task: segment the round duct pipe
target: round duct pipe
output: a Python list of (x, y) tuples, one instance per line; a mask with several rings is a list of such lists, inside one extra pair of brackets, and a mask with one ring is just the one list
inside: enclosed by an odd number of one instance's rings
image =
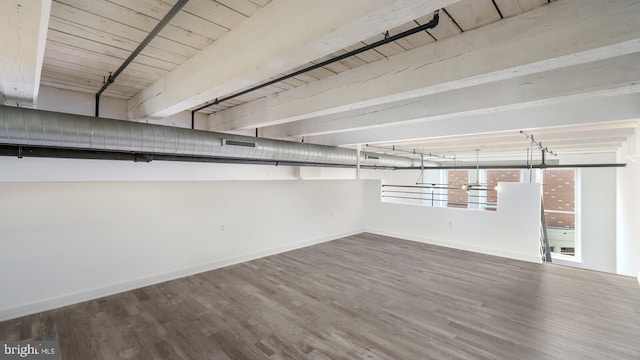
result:
[[(356, 165), (357, 150), (336, 147), (236, 135), (117, 120), (14, 107), (0, 106), (0, 144), (103, 151), (113, 151), (150, 154), (219, 157), (327, 164)], [(420, 161), (404, 157), (374, 153), (361, 152), (361, 165), (400, 168), (419, 166)]]

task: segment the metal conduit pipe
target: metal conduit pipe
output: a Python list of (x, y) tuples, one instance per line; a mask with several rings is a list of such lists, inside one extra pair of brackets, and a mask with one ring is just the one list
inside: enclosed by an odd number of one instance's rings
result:
[(556, 169), (571, 168), (584, 168), (617, 167), (626, 167), (626, 163), (598, 163), (594, 164), (559, 164), (555, 165), (543, 164), (518, 165), (514, 164), (510, 165), (502, 165), (498, 164), (494, 165), (487, 165), (473, 166), (469, 165), (459, 166), (438, 166), (418, 167), (420, 166), (398, 168), (398, 170), (422, 170), (426, 171), (431, 170), (467, 170), (486, 169), (490, 170), (507, 169), (551, 169), (558, 168)]
[(144, 49), (175, 16), (186, 4), (190, 0), (178, 0), (177, 2), (144, 39), (114, 73), (110, 74), (104, 81), (102, 86), (95, 95), (95, 116), (98, 117), (100, 108), (100, 97), (102, 94), (115, 80), (125, 69)]
[(269, 86), (288, 79), (308, 72), (339, 61), (356, 55), (361, 53), (420, 32), (435, 28), (439, 23), (439, 10), (435, 10), (432, 20), (427, 23), (413, 28), (392, 36), (389, 36), (387, 31), (384, 39), (375, 42), (318, 63), (309, 66), (299, 70), (277, 78), (252, 87), (236, 93), (221, 98), (217, 98), (212, 102), (206, 103), (191, 111), (191, 128), (195, 129), (195, 113), (199, 111), (218, 104)]
[[(0, 106), (0, 144), (72, 149), (149, 154), (266, 160), (288, 162), (302, 162), (319, 164), (355, 165), (357, 161), (357, 151), (352, 149), (228, 134), (125, 121), (20, 108)], [(362, 152), (360, 161), (362, 165), (390, 168), (400, 168), (417, 166), (420, 161), (404, 157)]]

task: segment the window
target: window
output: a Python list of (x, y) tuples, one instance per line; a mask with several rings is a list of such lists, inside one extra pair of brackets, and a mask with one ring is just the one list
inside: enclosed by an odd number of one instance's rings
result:
[(447, 181), (448, 189), (448, 198), (447, 207), (462, 208), (468, 208), (468, 195), (467, 191), (463, 190), (462, 186), (469, 183), (469, 170), (448, 170), (447, 175), (448, 183)]
[[(496, 188), (499, 182), (521, 182), (521, 171), (516, 169), (508, 169), (506, 170), (481, 170), (477, 171), (478, 181), (479, 185), (475, 185), (476, 181), (476, 171), (462, 170), (450, 170), (447, 172), (448, 198), (447, 206), (449, 207), (496, 211), (498, 194)], [(463, 189), (463, 185), (470, 185), (470, 190)]]
[(575, 256), (576, 250), (576, 169), (547, 169), (543, 171), (543, 203), (549, 238), (550, 246), (553, 253), (571, 256)]

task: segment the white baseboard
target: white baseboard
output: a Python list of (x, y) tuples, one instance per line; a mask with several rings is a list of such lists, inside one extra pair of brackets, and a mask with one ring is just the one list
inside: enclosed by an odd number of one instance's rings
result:
[(140, 278), (121, 283), (108, 285), (86, 290), (71, 294), (42, 300), (10, 308), (0, 309), (0, 321), (3, 321), (75, 304), (160, 283), (200, 273), (240, 263), (301, 248), (358, 234), (364, 231), (359, 229), (351, 231), (325, 236), (249, 253), (242, 254), (232, 257), (213, 261), (156, 275)]
[(475, 246), (467, 244), (436, 240), (434, 239), (426, 238), (414, 235), (388, 231), (384, 230), (370, 228), (365, 230), (365, 232), (408, 240), (457, 249), (480, 253), (497, 256), (536, 263), (540, 263), (542, 262), (540, 257), (536, 255), (531, 255), (506, 251), (498, 249)]

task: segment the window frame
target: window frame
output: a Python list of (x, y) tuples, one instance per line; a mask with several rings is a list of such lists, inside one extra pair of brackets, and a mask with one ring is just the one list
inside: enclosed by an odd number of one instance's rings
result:
[[(560, 253), (550, 252), (552, 260), (558, 260), (578, 263), (582, 262), (581, 219), (582, 193), (582, 172), (580, 168), (571, 168), (575, 172), (574, 201), (574, 248), (575, 250), (574, 255), (564, 255)], [(534, 176), (535, 180), (542, 185), (544, 179), (543, 170), (538, 168)]]

